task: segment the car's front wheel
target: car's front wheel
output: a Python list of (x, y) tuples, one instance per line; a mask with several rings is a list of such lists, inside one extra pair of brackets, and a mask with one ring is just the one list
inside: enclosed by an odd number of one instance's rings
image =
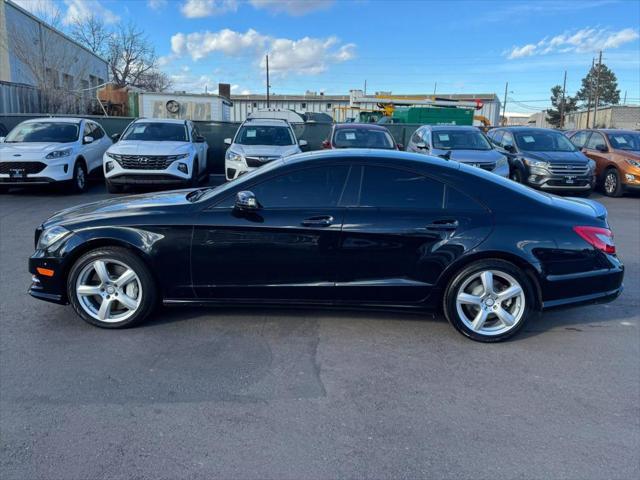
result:
[(82, 160), (79, 160), (75, 162), (71, 184), (73, 192), (78, 193), (84, 193), (87, 189), (87, 170)]
[(473, 263), (457, 274), (449, 284), (444, 297), (444, 309), (446, 318), (460, 332), (471, 339), (483, 342), (496, 342), (512, 336), (523, 327), (534, 305), (534, 298), (531, 282), (523, 271), (509, 262), (499, 260), (481, 260)]
[(621, 182), (620, 176), (616, 168), (611, 167), (606, 171), (603, 182), (604, 193), (608, 196), (614, 197), (618, 197), (622, 196), (623, 192), (623, 186)]
[(73, 266), (68, 277), (68, 297), (76, 313), (90, 324), (104, 328), (120, 328), (132, 326), (146, 319), (152, 312), (156, 304), (157, 294), (154, 280), (148, 268), (140, 258), (128, 250), (118, 247), (104, 247), (89, 252), (80, 257)]

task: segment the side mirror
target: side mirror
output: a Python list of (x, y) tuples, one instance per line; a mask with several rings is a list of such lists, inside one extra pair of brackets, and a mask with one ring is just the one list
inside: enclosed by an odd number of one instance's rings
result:
[(322, 148), (325, 149), (329, 149), (331, 148), (331, 144), (330, 144), (329, 140), (324, 140), (322, 143)]
[(232, 139), (230, 138), (225, 138), (224, 140), (224, 144), (228, 146), (230, 146), (232, 143)]
[(116, 133), (112, 135), (111, 134), (111, 138), (114, 143), (118, 142), (121, 136), (121, 133)]
[(309, 143), (305, 140), (299, 140), (298, 143), (300, 147), (306, 147), (308, 144)]
[(602, 144), (597, 144), (595, 148), (596, 150), (602, 153), (604, 153), (608, 152), (608, 149), (606, 145)]
[(89, 136), (84, 136), (83, 143), (84, 144), (88, 144), (93, 143), (94, 139), (93, 137)]
[(241, 191), (236, 194), (235, 207), (236, 209), (244, 211), (254, 211), (260, 208), (259, 204), (253, 192), (249, 191)]
[(397, 150), (400, 150), (401, 151), (405, 149), (404, 145), (399, 143), (397, 145), (396, 143)]
[(510, 153), (515, 153), (515, 147), (512, 145), (504, 145), (503, 148), (506, 151)]
[(195, 141), (197, 143), (204, 143), (206, 140), (204, 136), (196, 136)]
[(0, 143), (4, 143), (4, 141), (5, 137), (0, 137)]
[(419, 149), (427, 149), (427, 147), (426, 143), (422, 142), (418, 142), (420, 143), (416, 143), (416, 147)]

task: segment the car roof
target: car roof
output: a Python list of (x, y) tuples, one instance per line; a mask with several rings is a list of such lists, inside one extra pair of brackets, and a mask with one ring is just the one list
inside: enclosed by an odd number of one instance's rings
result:
[(383, 131), (388, 131), (388, 129), (382, 125), (370, 123), (341, 123), (339, 124), (335, 124), (334, 127), (336, 130), (345, 128), (346, 129), (369, 129)]
[(636, 133), (636, 134), (640, 133), (636, 130), (626, 129), (591, 129), (591, 130), (600, 132), (605, 133), (620, 133), (618, 134), (627, 133)]
[(26, 120), (22, 123), (29, 123), (47, 121), (45, 122), (60, 123), (80, 123), (84, 118), (70, 117), (37, 117), (39, 118), (34, 118)]
[(507, 126), (503, 127), (499, 127), (495, 129), (498, 129), (510, 131), (525, 132), (536, 132), (534, 131), (545, 132), (552, 131), (557, 133), (562, 134), (563, 132), (554, 129), (537, 127), (514, 126), (513, 126)]
[(478, 130), (477, 127), (468, 125), (427, 125), (428, 128), (434, 131), (443, 130), (452, 130), (450, 129), (459, 130), (464, 130), (473, 131)]
[(188, 120), (183, 119), (179, 119), (159, 118), (139, 118), (134, 121), (134, 123), (140, 122), (157, 123), (183, 124), (182, 125)]
[[(357, 160), (362, 158), (373, 159), (379, 159), (387, 161), (392, 160), (407, 163), (415, 163), (419, 166), (431, 165), (443, 168), (448, 168), (454, 170), (460, 170), (461, 163), (427, 155), (393, 150), (389, 150), (358, 148), (350, 148), (346, 149), (320, 150), (296, 154), (285, 158), (280, 161), (286, 164), (293, 164), (311, 162), (317, 162), (337, 160)], [(395, 165), (389, 161), (389, 166)]]
[(289, 122), (285, 119), (269, 118), (251, 118), (244, 121), (243, 125), (249, 124), (259, 126), (290, 126)]

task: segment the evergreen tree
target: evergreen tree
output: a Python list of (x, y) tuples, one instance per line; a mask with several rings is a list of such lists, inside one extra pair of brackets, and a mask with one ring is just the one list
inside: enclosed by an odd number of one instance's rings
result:
[[(606, 105), (615, 105), (620, 103), (620, 91), (618, 88), (617, 79), (614, 73), (605, 64), (601, 64), (598, 91), (598, 107)], [(576, 95), (576, 99), (581, 102), (584, 108), (593, 108), (595, 104), (596, 89), (598, 82), (598, 66), (597, 64), (592, 67), (588, 73), (582, 80), (582, 86)]]
[[(552, 106), (552, 108), (546, 110), (546, 118), (548, 122), (556, 128), (561, 127), (560, 123), (562, 98), (562, 85), (556, 85), (551, 90), (551, 95), (550, 99)], [(577, 110), (577, 100), (573, 97), (565, 96), (564, 101), (564, 116), (573, 111)]]

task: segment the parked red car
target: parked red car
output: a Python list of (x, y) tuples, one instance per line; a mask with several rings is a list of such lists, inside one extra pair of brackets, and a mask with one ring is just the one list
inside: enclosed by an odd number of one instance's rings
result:
[(364, 124), (348, 123), (346, 124), (336, 124), (333, 126), (329, 136), (322, 144), (323, 148), (327, 149), (348, 148), (365, 148), (395, 150), (402, 150), (403, 146), (397, 143), (387, 128), (383, 126), (375, 124)]

